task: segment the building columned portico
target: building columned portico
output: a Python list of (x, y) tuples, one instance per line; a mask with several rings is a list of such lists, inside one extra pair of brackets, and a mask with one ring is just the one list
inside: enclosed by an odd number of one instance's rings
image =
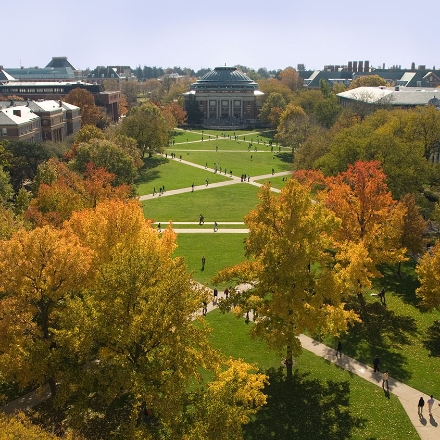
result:
[(256, 97), (264, 94), (258, 90), (258, 84), (239, 71), (234, 67), (221, 66), (223, 67), (218, 67), (204, 75), (201, 79), (191, 85), (191, 90), (184, 94), (185, 100), (185, 106), (188, 111), (188, 105), (192, 98), (195, 101), (202, 116), (201, 122), (203, 126), (221, 128), (234, 127), (254, 125), (258, 122), (257, 118), (260, 108), (260, 104)]

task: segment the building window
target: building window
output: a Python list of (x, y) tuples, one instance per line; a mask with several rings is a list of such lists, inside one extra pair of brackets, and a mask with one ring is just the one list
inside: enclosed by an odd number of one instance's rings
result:
[(2, 136), (7, 136), (7, 128), (2, 128), (1, 132)]

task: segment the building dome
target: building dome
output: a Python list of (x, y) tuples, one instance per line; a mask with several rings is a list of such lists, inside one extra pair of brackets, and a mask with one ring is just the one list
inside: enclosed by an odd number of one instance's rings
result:
[(234, 67), (221, 66), (223, 67), (217, 67), (206, 74), (190, 87), (193, 90), (225, 89), (248, 90), (257, 90), (258, 84), (256, 83)]

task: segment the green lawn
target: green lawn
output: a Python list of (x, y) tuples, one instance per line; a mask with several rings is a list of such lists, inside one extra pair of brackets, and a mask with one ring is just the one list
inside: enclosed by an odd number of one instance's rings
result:
[[(178, 246), (175, 252), (175, 256), (184, 256), (188, 266), (189, 271), (193, 273), (193, 277), (199, 282), (212, 288), (211, 278), (220, 270), (226, 267), (239, 263), (244, 260), (244, 239), (248, 236), (245, 234), (229, 234), (213, 233), (211, 234), (199, 234), (195, 235), (189, 234), (177, 234), (177, 241)], [(201, 269), (201, 259), (204, 255), (206, 259), (204, 272)], [(222, 290), (227, 286), (224, 284), (216, 286)]]
[(291, 383), (287, 381), (284, 372), (280, 367), (281, 357), (270, 351), (262, 342), (251, 339), (248, 334), (252, 323), (246, 325), (244, 319), (238, 319), (229, 314), (224, 315), (217, 310), (209, 313), (206, 318), (213, 330), (211, 340), (214, 346), (228, 356), (242, 359), (257, 366), (259, 370), (268, 374), (270, 383), (265, 390), (268, 397), (268, 403), (244, 429), (246, 440), (287, 439), (337, 439), (414, 440), (419, 438), (400, 403), (396, 397), (392, 395), (388, 399), (380, 388), (304, 350), (296, 360), (295, 374)]
[(258, 188), (251, 185), (238, 183), (238, 184), (215, 188), (209, 188), (191, 193), (187, 193), (164, 197), (159, 197), (149, 200), (143, 202), (143, 209), (146, 217), (154, 219), (156, 221), (165, 222), (170, 220), (177, 221), (199, 221), (199, 214), (203, 214), (206, 222), (235, 221), (243, 221), (243, 216), (253, 209), (258, 200), (257, 198)]
[[(282, 439), (299, 438), (411, 439), (418, 438), (395, 397), (384, 399), (381, 390), (331, 365), (305, 351), (300, 357), (294, 387), (287, 396), (285, 380), (274, 370), (271, 381), (276, 385), (270, 392), (280, 392), (272, 400), (272, 406), (255, 423), (246, 438), (278, 438)], [(391, 376), (425, 393), (440, 397), (440, 313), (424, 313), (417, 308), (418, 301), (414, 294), (417, 284), (414, 275), (414, 265), (406, 264), (400, 278), (394, 273), (396, 268), (382, 267), (383, 276), (374, 287), (377, 292), (383, 285), (387, 292), (387, 308), (380, 304), (378, 300), (367, 293), (363, 303), (356, 298), (349, 298), (347, 306), (354, 308), (363, 320), (341, 338), (344, 353), (370, 365), (376, 353), (382, 359), (382, 369), (388, 369)], [(142, 204), (146, 216), (157, 221), (198, 221), (199, 214), (203, 214), (207, 223), (204, 227), (211, 230), (213, 221), (243, 221), (243, 216), (253, 209), (258, 200), (256, 186), (238, 184), (146, 201)], [(217, 153), (213, 141), (175, 145), (176, 155), (182, 154), (185, 160), (212, 167), (215, 163), (239, 176), (242, 172), (252, 176), (291, 169), (291, 155), (283, 150), (280, 154), (271, 154), (266, 146), (259, 144), (257, 153), (248, 151), (248, 133), (245, 143), (222, 138)], [(244, 261), (243, 241), (247, 234), (221, 234), (221, 227), (217, 234), (178, 234), (176, 255), (184, 256), (195, 279), (211, 287), (210, 279), (220, 269)], [(229, 333), (219, 337), (229, 344), (225, 352), (259, 364), (262, 369), (279, 366), (279, 360), (262, 345), (253, 345), (255, 341), (235, 340), (231, 334), (241, 334), (235, 326), (226, 325), (228, 318), (214, 312), (209, 318), (223, 320), (217, 325)], [(158, 164), (144, 182), (147, 193), (160, 186), (161, 176), (166, 176), (170, 183), (164, 182), (170, 190), (173, 185), (190, 186), (196, 174), (204, 181), (204, 171), (175, 162), (164, 165)], [(288, 418), (274, 423), (275, 435), (270, 435), (271, 425), (263, 426), (265, 421), (275, 417), (279, 413)], [(286, 431), (289, 424), (297, 424), (306, 418), (307, 433), (300, 431)], [(269, 177), (258, 182), (271, 181), (272, 187), (281, 188), (286, 184), (281, 177)], [(335, 418), (334, 395), (350, 407), (344, 406)], [(288, 413), (284, 412), (293, 403), (301, 409)], [(201, 272), (201, 258), (204, 254), (206, 261), (205, 270)], [(327, 337), (324, 341), (332, 347), (336, 341)], [(176, 141), (182, 136), (197, 135), (191, 132), (175, 136)], [(176, 228), (190, 228), (190, 225), (176, 225)], [(334, 435), (339, 424), (341, 431)]]
[(211, 171), (207, 171), (182, 163), (177, 159), (165, 158), (157, 156), (146, 160), (145, 166), (141, 171), (136, 186), (138, 195), (152, 194), (154, 186), (158, 192), (160, 187), (164, 185), (166, 190), (171, 190), (189, 187), (193, 184), (198, 185), (205, 184), (206, 178), (208, 178), (210, 183), (214, 183), (223, 181), (230, 180), (227, 176), (221, 175), (218, 173), (215, 174)]

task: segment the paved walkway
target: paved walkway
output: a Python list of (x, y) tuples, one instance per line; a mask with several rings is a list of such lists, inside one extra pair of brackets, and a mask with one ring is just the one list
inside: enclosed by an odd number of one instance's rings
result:
[[(432, 412), (432, 417), (429, 417), (427, 403), (429, 396), (394, 379), (389, 376), (389, 391), (399, 399), (410, 420), (414, 426), (421, 440), (440, 440), (440, 411), (439, 400), (436, 398)], [(335, 353), (335, 349), (327, 346), (305, 335), (300, 335), (299, 338), (303, 348), (352, 373), (374, 384), (379, 387), (382, 387), (382, 373), (375, 373), (372, 368), (354, 359), (343, 354), (341, 358), (336, 358)], [(422, 395), (425, 401), (424, 414), (424, 418), (419, 418), (417, 404)], [(208, 305), (208, 313), (217, 307), (211, 301)], [(218, 299), (224, 297), (220, 291)]]
[[(435, 402), (431, 418), (428, 414), (427, 403), (429, 396), (390, 377), (389, 380), (389, 392), (398, 398), (419, 435), (421, 440), (438, 440), (440, 437), (440, 429), (437, 420), (440, 420), (440, 409), (438, 400)], [(305, 335), (300, 335), (299, 338), (303, 348), (352, 373), (357, 375), (379, 387), (382, 387), (381, 373), (374, 373), (372, 368), (352, 358), (342, 354), (342, 357), (335, 358), (335, 349), (327, 346)], [(49, 398), (50, 394), (48, 386), (44, 386), (40, 392), (37, 391), (31, 392), (19, 398), (0, 408), (0, 410), (6, 414), (11, 414), (18, 410), (26, 411)], [(417, 408), (418, 401), (421, 395), (425, 400), (424, 417), (419, 418)], [(218, 306), (213, 302), (209, 302), (207, 307), (208, 313)], [(224, 296), (219, 292), (218, 300)], [(200, 309), (199, 314), (203, 313)]]

